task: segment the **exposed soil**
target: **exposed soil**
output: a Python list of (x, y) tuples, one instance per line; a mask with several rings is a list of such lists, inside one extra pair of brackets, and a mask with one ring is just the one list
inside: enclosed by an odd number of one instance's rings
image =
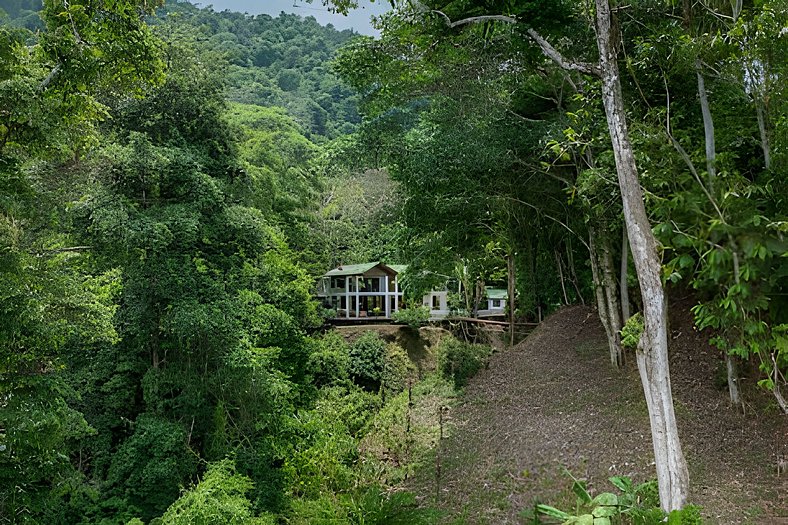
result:
[[(556, 313), (513, 349), (494, 354), (488, 367), (471, 381), (460, 404), (450, 409), (446, 431), (433, 471), (419, 473), (408, 488), (423, 497), (425, 505), (437, 505), (465, 523), (481, 524), (526, 523), (521, 513), (540, 501), (574, 509), (571, 481), (563, 469), (587, 481), (592, 492), (613, 490), (606, 478), (622, 474), (640, 482), (655, 478), (649, 423), (639, 377), (632, 358), (623, 371), (613, 371), (609, 365), (605, 334), (593, 309), (572, 306)], [(748, 379), (741, 382), (748, 409), (744, 415), (729, 407), (721, 354), (694, 330), (688, 309), (692, 299), (684, 298), (671, 306), (671, 369), (673, 390), (682, 443), (690, 468), (691, 502), (702, 506), (707, 523), (788, 524), (788, 473), (777, 475), (778, 459), (788, 457), (788, 426), (786, 418), (778, 414), (769, 395), (759, 391)]]

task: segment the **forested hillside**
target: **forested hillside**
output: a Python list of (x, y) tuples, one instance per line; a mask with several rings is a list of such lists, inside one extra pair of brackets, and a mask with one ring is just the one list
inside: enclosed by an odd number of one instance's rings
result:
[(157, 18), (151, 21), (174, 19), (183, 31), (188, 31), (191, 36), (204, 42), (207, 47), (221, 54), (228, 62), (226, 95), (229, 100), (242, 103), (286, 108), (310, 138), (317, 140), (334, 137), (352, 132), (359, 120), (354, 93), (336, 77), (331, 70), (329, 63), (337, 49), (356, 35), (350, 30), (340, 31), (319, 25), (312, 17), (304, 18), (283, 13), (276, 17), (265, 15), (250, 16), (228, 11), (216, 12), (209, 8), (198, 9), (189, 3), (171, 1), (157, 12)]
[[(590, 497), (582, 480), (575, 483), (577, 523), (694, 522), (698, 516), (676, 422), (668, 358), (668, 292), (681, 293), (684, 306), (711, 345), (703, 357), (720, 365), (718, 406), (744, 418), (756, 432), (788, 414), (788, 118), (788, 7), (780, 0), (728, 5), (543, 1), (485, 2), (400, 2), (379, 21), (380, 38), (362, 37), (292, 15), (254, 16), (144, 0), (1, 0), (0, 24), (0, 524), (436, 523), (462, 517), (464, 509), (444, 509), (440, 473), (448, 413), (494, 349), (514, 352), (516, 331), (569, 304), (594, 304), (605, 332), (611, 375), (639, 371), (643, 422), (653, 434), (633, 437), (653, 480), (615, 478), (621, 493)], [(397, 282), (406, 292), (399, 326), (332, 328), (338, 310), (317, 299), (317, 280), (332, 267), (372, 261), (409, 265)], [(475, 318), (492, 287), (506, 288), (508, 334), (489, 337)], [(422, 293), (445, 293), (450, 312), (442, 327), (429, 326)], [(530, 517), (537, 523), (539, 513), (571, 522), (573, 515), (543, 504)], [(776, 465), (757, 463), (749, 472), (773, 474)], [(322, 5), (343, 12), (355, 3), (337, 0)], [(554, 498), (538, 492), (518, 495), (517, 501)], [(777, 457), (777, 475), (786, 470), (785, 458)]]

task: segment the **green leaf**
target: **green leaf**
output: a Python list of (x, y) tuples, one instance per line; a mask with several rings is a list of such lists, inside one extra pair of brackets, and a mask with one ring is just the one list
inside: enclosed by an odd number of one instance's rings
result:
[(612, 484), (623, 492), (627, 492), (631, 491), (632, 487), (632, 483), (631, 479), (625, 476), (614, 476), (609, 478), (609, 480)]
[(601, 506), (614, 506), (618, 505), (618, 498), (615, 494), (608, 492), (604, 492), (596, 496), (591, 503), (592, 505)]
[(590, 495), (586, 489), (586, 485), (584, 481), (575, 480), (573, 484), (572, 491), (576, 494), (578, 498), (583, 504), (587, 504), (591, 503), (592, 499)]
[(593, 515), (589, 514), (586, 514), (575, 517), (572, 521), (567, 522), (576, 525), (594, 525), (595, 523)]
[(537, 504), (536, 507), (537, 512), (552, 517), (564, 520), (572, 519), (571, 515), (554, 507), (548, 505), (542, 504)]
[(595, 518), (604, 517), (611, 517), (620, 514), (620, 510), (618, 506), (600, 506), (593, 509), (592, 514)]
[(595, 517), (593, 523), (593, 525), (611, 525), (611, 521), (609, 517)]
[(683, 254), (679, 259), (679, 265), (681, 268), (685, 268), (690, 266), (694, 264), (694, 260), (693, 257), (687, 254)]

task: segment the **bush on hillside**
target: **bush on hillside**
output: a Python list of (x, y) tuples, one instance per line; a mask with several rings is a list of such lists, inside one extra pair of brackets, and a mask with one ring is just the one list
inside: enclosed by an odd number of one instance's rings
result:
[(395, 393), (400, 392), (406, 388), (410, 378), (412, 378), (415, 371), (415, 367), (411, 361), (407, 353), (403, 348), (396, 344), (387, 344), (382, 375), (382, 384), (386, 391)]
[(485, 364), (492, 350), (490, 346), (469, 343), (453, 338), (443, 338), (437, 348), (438, 368), (445, 379), (453, 381), (456, 388), (465, 387), (469, 378), (476, 374)]
[(350, 357), (348, 345), (336, 331), (331, 331), (318, 339), (313, 339), (314, 349), (307, 360), (306, 371), (312, 378), (312, 382), (316, 387), (320, 387), (335, 384), (350, 377)]
[(276, 522), (272, 514), (264, 517), (254, 517), (251, 507), (251, 503), (245, 495), (253, 488), (253, 482), (246, 476), (236, 473), (235, 466), (231, 460), (225, 459), (210, 465), (202, 480), (196, 485), (183, 493), (167, 510), (161, 519), (162, 525), (213, 524), (223, 524), (238, 523), (262, 525), (271, 525)]
[(430, 309), (426, 306), (415, 306), (417, 307), (406, 308), (392, 313), (392, 318), (396, 323), (406, 324), (412, 328), (416, 329), (428, 323), (430, 316)]
[(351, 345), (349, 353), (350, 361), (350, 372), (351, 376), (356, 383), (370, 391), (376, 391), (379, 389), (385, 365), (386, 347), (385, 341), (375, 332), (367, 331)]

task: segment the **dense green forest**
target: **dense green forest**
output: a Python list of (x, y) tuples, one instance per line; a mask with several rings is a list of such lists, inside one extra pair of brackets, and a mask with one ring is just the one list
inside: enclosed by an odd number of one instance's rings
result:
[[(417, 362), (405, 342), (367, 333), (347, 339), (327, 326), (334, 312), (315, 298), (317, 279), (335, 265), (376, 261), (410, 265), (402, 279), (410, 307), (400, 317), (414, 338), (427, 320), (420, 306), (423, 292), (446, 289), (454, 313), (475, 314), (489, 284), (508, 288), (509, 345), (513, 345), (515, 321), (537, 321), (564, 305), (593, 303), (604, 326), (613, 370), (637, 361), (652, 429), (656, 483), (652, 498), (591, 499), (581, 483), (575, 487), (593, 522), (659, 523), (670, 511), (680, 521), (690, 482), (676, 427), (667, 360), (667, 290), (692, 290), (694, 321), (723, 356), (731, 405), (745, 407), (739, 385), (750, 379), (771, 396), (763, 417), (785, 417), (788, 359), (788, 7), (783, 0), (714, 3), (521, 1), (400, 2), (377, 22), (382, 35), (374, 38), (321, 26), (313, 18), (254, 16), (196, 8), (186, 2), (2, 0), (0, 24), (0, 523), (272, 523), (432, 523), (450, 519), (431, 507), (427, 495), (402, 491), (408, 480), (434, 468), (443, 433), (443, 407), (453, 402), (493, 350), (462, 331), (443, 331), (427, 343), (430, 366)], [(570, 514), (542, 505), (541, 513), (572, 523)], [(341, 13), (354, 2), (324, 2)]]

